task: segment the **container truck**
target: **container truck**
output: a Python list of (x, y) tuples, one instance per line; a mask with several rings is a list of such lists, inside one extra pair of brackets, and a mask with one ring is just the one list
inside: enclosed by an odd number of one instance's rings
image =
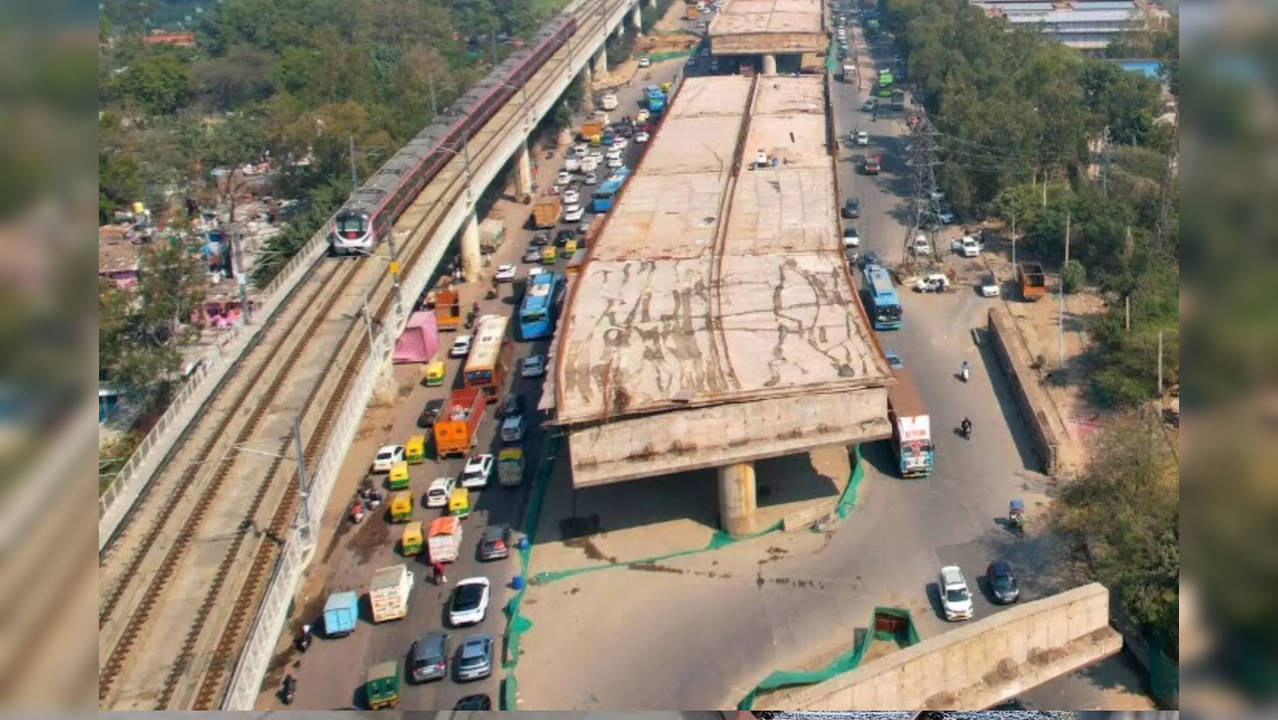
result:
[(332, 638), (348, 635), (355, 629), (358, 618), (358, 595), (352, 591), (341, 591), (332, 593), (328, 596), (323, 613), (324, 631), (326, 636)]
[(441, 458), (453, 455), (466, 456), (478, 442), (477, 431), (484, 414), (486, 397), (483, 387), (458, 389), (451, 393), (447, 403), (434, 425), (436, 456)]
[(903, 366), (892, 371), (896, 381), (889, 389), (888, 405), (893, 434), (891, 439), (902, 477), (908, 478), (928, 476), (933, 468), (934, 448), (930, 433), (930, 420), (922, 399), (909, 371)]
[(456, 331), (461, 323), (460, 296), (456, 290), (449, 288), (441, 288), (432, 292), (437, 331)]
[(461, 518), (454, 516), (438, 517), (430, 523), (427, 533), (427, 545), (430, 562), (453, 562), (458, 558), (463, 534)]
[(534, 227), (540, 229), (554, 228), (560, 220), (561, 212), (561, 202), (557, 199), (548, 199), (537, 203), (534, 207), (533, 211)]
[(401, 618), (406, 615), (408, 601), (413, 585), (414, 574), (403, 564), (378, 569), (374, 574), (370, 584), (369, 596), (373, 623), (378, 623)]
[(1029, 262), (1023, 262), (1018, 265), (1017, 271), (1022, 299), (1028, 301), (1036, 301), (1046, 294), (1046, 277), (1042, 267), (1039, 263)]

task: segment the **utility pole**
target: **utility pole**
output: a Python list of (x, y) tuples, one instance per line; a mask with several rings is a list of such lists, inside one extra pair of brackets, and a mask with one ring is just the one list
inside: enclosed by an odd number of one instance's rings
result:
[(429, 90), (432, 114), (432, 118), (438, 114), (436, 91), (433, 72), (432, 74), (428, 75), (428, 86)]
[(310, 524), (309, 501), (310, 487), (307, 477), (301, 437), (301, 414), (295, 414), (293, 426), (294, 434), (295, 448), (297, 455), (302, 526), (301, 531), (303, 538), (310, 540)]
[(1130, 331), (1130, 294), (1124, 296), (1125, 312), (1125, 321), (1124, 325), (1125, 331)]
[(1158, 336), (1158, 343), (1157, 386), (1156, 398), (1161, 399), (1163, 390), (1163, 331), (1159, 329)]
[(1012, 247), (1011, 252), (1011, 258), (1014, 274), (1016, 271), (1016, 241), (1017, 237), (1016, 230), (1016, 213), (1013, 209), (1011, 221), (1011, 243)]
[(1108, 180), (1109, 170), (1109, 125), (1107, 124), (1104, 128), (1101, 144), (1101, 167), (1102, 189), (1103, 197), (1107, 197)]
[(1064, 284), (1065, 273), (1069, 260), (1069, 250), (1071, 219), (1071, 215), (1067, 212), (1064, 246), (1065, 263), (1062, 267), (1062, 272), (1060, 294), (1060, 304), (1058, 318), (1058, 350), (1059, 368), (1064, 369), (1064, 339), (1063, 329), (1066, 306), (1066, 296)]
[(352, 181), (352, 192), (358, 189), (359, 185), (355, 154), (355, 147), (353, 134), (348, 137), (350, 161), (350, 165)]

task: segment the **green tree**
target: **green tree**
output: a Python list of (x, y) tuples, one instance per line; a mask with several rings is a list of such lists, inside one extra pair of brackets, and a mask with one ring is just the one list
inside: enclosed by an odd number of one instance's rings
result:
[(1143, 629), (1169, 637), (1174, 648), (1178, 636), (1179, 540), (1179, 487), (1176, 461), (1156, 427), (1134, 416), (1124, 416), (1090, 442), (1092, 453), (1086, 469), (1064, 489), (1054, 508), (1055, 525), (1071, 537), (1085, 554), (1096, 579), (1107, 586), (1122, 603), (1130, 619)]
[(1087, 273), (1083, 264), (1076, 259), (1070, 259), (1064, 266), (1062, 270), (1062, 288), (1064, 293), (1069, 294), (1073, 294), (1084, 288), (1087, 283)]
[(142, 198), (144, 188), (141, 170), (137, 157), (133, 155), (99, 154), (99, 223), (110, 222), (114, 211)]
[(124, 100), (150, 115), (165, 115), (174, 113), (189, 100), (192, 89), (192, 70), (190, 65), (182, 61), (174, 54), (165, 52), (147, 57), (140, 58), (133, 62), (116, 78), (114, 90)]
[(273, 75), (276, 59), (270, 52), (249, 45), (239, 44), (230, 48), (224, 56), (195, 63), (193, 70), (194, 85), (215, 107), (226, 110), (250, 102), (263, 99), (272, 92), (274, 83)]

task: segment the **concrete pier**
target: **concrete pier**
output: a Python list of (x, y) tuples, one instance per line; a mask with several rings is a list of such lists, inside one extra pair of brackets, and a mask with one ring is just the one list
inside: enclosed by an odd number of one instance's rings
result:
[(757, 531), (756, 513), (757, 503), (755, 467), (753, 463), (738, 463), (718, 468), (718, 478), (721, 527), (732, 536), (737, 537), (748, 535)]

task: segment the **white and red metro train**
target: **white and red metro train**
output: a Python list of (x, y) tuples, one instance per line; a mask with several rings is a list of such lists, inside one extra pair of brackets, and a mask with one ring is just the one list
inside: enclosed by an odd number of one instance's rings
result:
[(528, 47), (509, 57), (442, 114), (441, 118), (426, 128), (400, 150), (351, 195), (335, 216), (329, 235), (333, 254), (367, 254), (391, 231), (393, 224), (424, 187), (490, 118), (577, 29), (576, 17), (569, 15), (554, 19), (530, 40)]

